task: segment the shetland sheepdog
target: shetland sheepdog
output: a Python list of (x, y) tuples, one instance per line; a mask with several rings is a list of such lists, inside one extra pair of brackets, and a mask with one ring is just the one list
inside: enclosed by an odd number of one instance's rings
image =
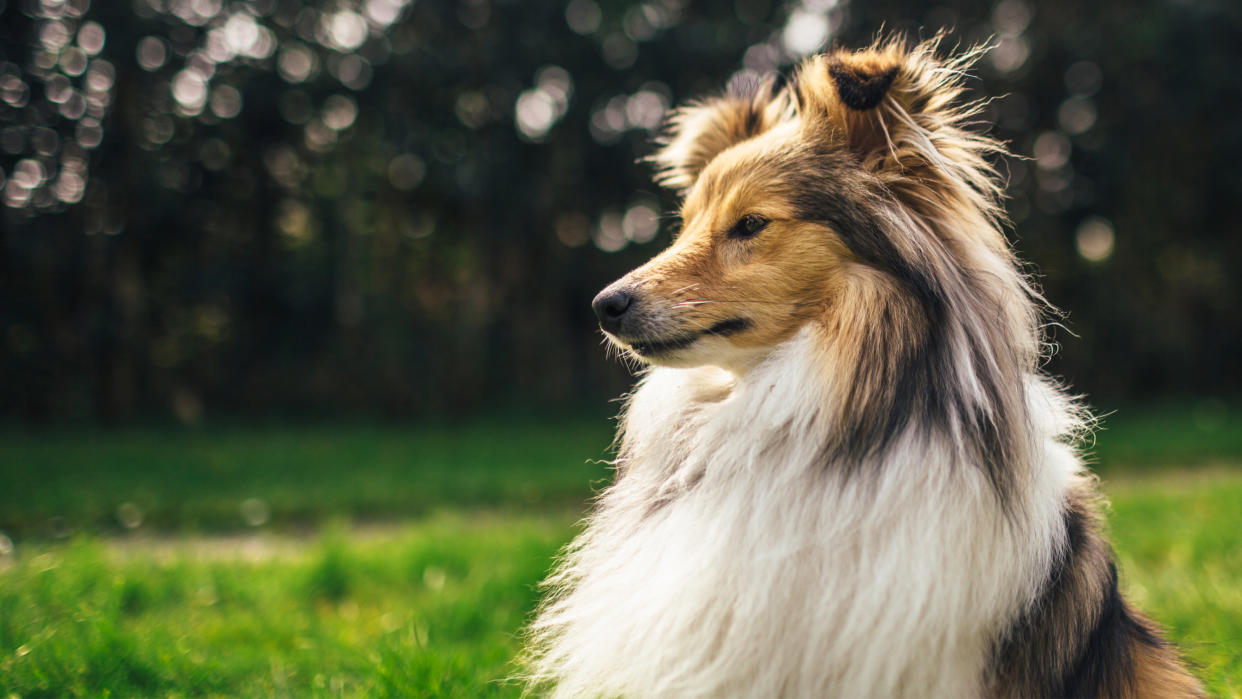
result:
[(530, 628), (525, 659), (531, 690), (556, 696), (923, 697), (1199, 696), (1202, 690), (1154, 625), (1122, 600), (1110, 547), (1102, 535), (1096, 486), (1074, 450), (1090, 416), (1040, 371), (1042, 298), (1023, 273), (1003, 234), (1002, 182), (992, 163), (1004, 146), (972, 128), (982, 105), (963, 100), (963, 75), (981, 51), (942, 58), (936, 40), (914, 45), (887, 39), (859, 52), (840, 51), (809, 58), (783, 84), (761, 83), (679, 108), (654, 156), (659, 182), (682, 193), (681, 232), (668, 249), (603, 290), (592, 303), (608, 340), (648, 366), (622, 412), (615, 477), (547, 580), (545, 598)]

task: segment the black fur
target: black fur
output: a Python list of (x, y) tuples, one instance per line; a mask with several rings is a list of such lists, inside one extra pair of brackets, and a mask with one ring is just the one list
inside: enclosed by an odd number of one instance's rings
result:
[(738, 333), (750, 328), (752, 324), (750, 320), (743, 318), (734, 318), (721, 321), (700, 332), (693, 332), (658, 340), (639, 340), (631, 341), (631, 347), (639, 354), (645, 356), (653, 356), (688, 347), (705, 335), (728, 336)]
[(654, 356), (691, 346), (700, 337), (698, 333), (682, 335), (662, 340), (648, 340), (632, 341), (631, 346), (634, 351), (643, 356)]
[(1134, 617), (1119, 591), (1115, 564), (1110, 560), (1108, 564), (1107, 591), (1099, 611), (1099, 621), (1088, 639), (1077, 663), (1072, 670), (1063, 677), (1055, 695), (1068, 697), (1091, 696), (1114, 696), (1133, 690), (1134, 643), (1157, 647), (1163, 646), (1163, 641), (1150, 629)]
[(896, 76), (898, 68), (894, 67), (879, 73), (866, 73), (847, 65), (838, 59), (829, 59), (828, 70), (837, 87), (838, 94), (843, 104), (854, 110), (863, 111), (873, 108), (881, 102)]
[(1021, 378), (996, 376), (989, 368), (997, 363), (988, 360), (985, 337), (963, 337), (977, 373), (973, 379), (983, 390), (987, 404), (981, 404), (963, 391), (966, 377), (959, 377), (947, 331), (952, 327), (953, 299), (950, 286), (963, 287), (961, 280), (951, 278), (956, 269), (937, 269), (926, 260), (910, 259), (901, 253), (881, 224), (877, 209), (897, 205), (856, 183), (859, 177), (838, 157), (820, 153), (808, 159), (813, 164), (797, 167), (790, 196), (802, 220), (822, 222), (832, 229), (859, 259), (888, 274), (913, 304), (893, 298), (869, 327), (852, 394), (848, 398), (847, 425), (842, 440), (831, 449), (829, 456), (842, 456), (847, 463), (859, 463), (882, 452), (913, 423), (944, 429), (960, 428), (962, 440), (1004, 500), (1012, 479), (1007, 467), (1016, 448), (1018, 415), (1005, 403), (1004, 382)]
[(718, 322), (706, 330), (704, 334), (723, 336), (729, 336), (743, 331), (750, 328), (752, 324), (750, 320), (743, 318), (733, 318)]
[(1053, 568), (1042, 593), (1029, 612), (1013, 626), (998, 649), (994, 663), (993, 690), (1004, 695), (1023, 697), (1097, 697), (1132, 695), (1137, 647), (1163, 648), (1165, 644), (1150, 625), (1131, 611), (1119, 592), (1117, 574), (1111, 551), (1096, 529), (1086, 502), (1070, 501), (1065, 512), (1067, 543)]

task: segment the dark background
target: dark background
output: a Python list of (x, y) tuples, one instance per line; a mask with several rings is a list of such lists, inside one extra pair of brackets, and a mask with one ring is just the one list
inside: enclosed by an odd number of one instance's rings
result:
[(618, 395), (630, 380), (621, 364), (606, 359), (589, 305), (594, 292), (668, 243), (674, 199), (652, 186), (645, 156), (664, 108), (720, 89), (740, 71), (788, 71), (799, 55), (825, 45), (864, 46), (880, 28), (925, 38), (946, 27), (949, 45), (992, 41), (997, 47), (976, 68), (972, 88), (994, 100), (986, 123), (1018, 156), (1008, 161), (1014, 243), (1039, 274), (1048, 299), (1068, 313), (1049, 334), (1062, 348), (1047, 367), (1098, 402), (1234, 398), (1242, 387), (1242, 290), (1238, 162), (1242, 162), (1242, 4), (1230, 1), (775, 2), (442, 1), (0, 0), (0, 419), (33, 423), (251, 417), (428, 417), (519, 409), (574, 410)]

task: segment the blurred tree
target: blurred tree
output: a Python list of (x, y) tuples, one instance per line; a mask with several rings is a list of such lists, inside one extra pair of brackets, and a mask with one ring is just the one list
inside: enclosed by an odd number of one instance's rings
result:
[(1042, 272), (1049, 298), (1071, 311), (1067, 325), (1077, 332), (1053, 367), (1081, 388), (1121, 397), (1242, 387), (1236, 359), (1242, 349), (1242, 282), (1228, 270), (1240, 260), (1235, 162), (1240, 148), (1239, 7), (1227, 2), (946, 2), (938, 4), (738, 1), (691, 7), (680, 0), (532, 2), (365, 0), (147, 0), (92, 4), (85, 0), (0, 0), (0, 382), (9, 397), (0, 411), (33, 419), (92, 416), (112, 420), (169, 411), (190, 422), (204, 412), (426, 414), (474, 410), (490, 405), (564, 404), (614, 395), (627, 384), (622, 368), (605, 360), (587, 303), (596, 290), (667, 242), (674, 200), (655, 190), (641, 158), (669, 105), (720, 89), (728, 80), (780, 70), (829, 43), (864, 44), (880, 26), (918, 36), (951, 27), (960, 41), (997, 43), (979, 70), (996, 130), (1025, 158), (1009, 162), (1018, 245)]

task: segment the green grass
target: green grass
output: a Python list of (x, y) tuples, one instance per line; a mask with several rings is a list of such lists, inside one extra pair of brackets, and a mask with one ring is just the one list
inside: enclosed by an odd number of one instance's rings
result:
[(1225, 463), (1237, 465), (1242, 459), (1242, 404), (1230, 406), (1218, 400), (1206, 400), (1139, 407), (1105, 408), (1095, 411), (1102, 416), (1092, 444), (1093, 464), (1097, 471), (1105, 474), (1113, 471), (1164, 470)]
[[(21, 488), (0, 488), (0, 519), (16, 550), (0, 557), (0, 695), (37, 696), (514, 696), (518, 688), (502, 681), (519, 646), (516, 635), (536, 602), (536, 586), (557, 550), (571, 535), (585, 498), (607, 470), (585, 460), (604, 456), (610, 428), (605, 420), (490, 422), (451, 428), (222, 429), (186, 432), (147, 430), (0, 436), (0, 478)], [(1242, 694), (1242, 449), (1231, 435), (1202, 430), (1188, 410), (1114, 415), (1097, 448), (1112, 507), (1110, 522), (1127, 593), (1181, 644), (1216, 697)], [(248, 527), (238, 508), (251, 497), (266, 502), (271, 516), (263, 526)], [(1146, 449), (1135, 470), (1121, 461), (1129, 448), (1108, 445), (1122, 438), (1141, 442)], [(118, 508), (127, 502), (139, 509), (143, 523), (131, 531), (122, 526)]]
[(0, 434), (0, 531), (14, 538), (62, 538), (74, 532), (119, 532), (126, 512), (139, 514), (142, 528), (178, 532), (226, 532), (248, 527), (241, 504), (251, 500), (267, 527), (290, 528), (313, 526), (333, 518), (380, 520), (408, 519), (423, 516), (441, 507), (504, 507), (578, 506), (591, 481), (602, 481), (609, 471), (598, 461), (607, 457), (612, 425), (608, 419), (485, 421), (462, 426), (423, 427), (408, 429), (363, 427), (181, 430), (61, 431)]
[(314, 696), (318, 695), (483, 697), (516, 694), (515, 686), (500, 681), (511, 672), (510, 661), (517, 648), (516, 633), (535, 601), (535, 586), (555, 551), (571, 533), (571, 517), (511, 516), (440, 516), (397, 530), (351, 536), (346, 530), (332, 531), (302, 547), (269, 542), (270, 549), (243, 556), (190, 540), (167, 549), (139, 543), (120, 546), (82, 539), (62, 546), (34, 546), (0, 578), (0, 687), (22, 696), (90, 696), (109, 690), (120, 696)]
[(1104, 485), (1111, 499), (1110, 534), (1119, 559), (1123, 588), (1133, 603), (1164, 625), (1198, 669), (1213, 696), (1236, 697), (1242, 694), (1242, 467), (1210, 469), (1199, 471), (1176, 471), (1106, 479)]

